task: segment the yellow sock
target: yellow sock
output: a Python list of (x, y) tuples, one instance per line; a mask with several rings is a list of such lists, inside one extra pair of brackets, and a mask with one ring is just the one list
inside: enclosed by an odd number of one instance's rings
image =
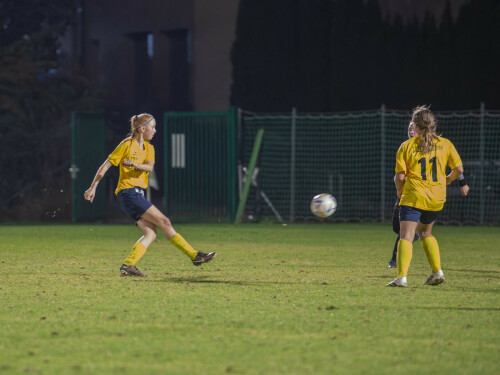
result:
[(397, 278), (407, 276), (407, 272), (412, 258), (412, 243), (406, 240), (400, 239), (398, 243), (397, 256)]
[(132, 250), (124, 262), (124, 264), (128, 266), (133, 265), (135, 265), (139, 260), (146, 252), (147, 248), (142, 243), (138, 242), (134, 245), (134, 246)]
[(439, 246), (435, 237), (427, 237), (421, 241), (424, 250), (433, 272), (436, 272), (441, 269), (440, 259)]
[(195, 259), (197, 254), (198, 254), (198, 251), (194, 250), (187, 242), (179, 233), (176, 233), (170, 240), (171, 243), (176, 247), (182, 251), (193, 260)]

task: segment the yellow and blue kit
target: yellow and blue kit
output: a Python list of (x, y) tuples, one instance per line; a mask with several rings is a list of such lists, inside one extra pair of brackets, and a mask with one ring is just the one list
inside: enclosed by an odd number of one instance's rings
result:
[(119, 179), (117, 187), (115, 191), (116, 196), (121, 190), (137, 187), (144, 189), (148, 188), (148, 178), (149, 172), (143, 171), (131, 166), (127, 166), (123, 165), (123, 161), (129, 159), (138, 164), (144, 164), (148, 161), (155, 161), (155, 154), (154, 147), (148, 142), (144, 142), (144, 150), (141, 149), (135, 138), (128, 139), (119, 144), (113, 152), (108, 156), (108, 160), (115, 166), (119, 166)]
[(126, 166), (122, 163), (128, 159), (138, 164), (144, 164), (148, 161), (155, 161), (155, 156), (154, 147), (147, 142), (144, 142), (144, 149), (141, 149), (138, 143), (135, 139), (126, 140), (119, 144), (113, 152), (108, 156), (108, 160), (114, 165), (119, 167), (120, 174), (118, 184), (115, 192), (122, 210), (137, 222), (141, 217), (153, 204), (145, 198), (144, 189), (148, 188), (148, 178), (149, 172), (143, 171), (131, 166)]
[(420, 148), (421, 136), (416, 136), (402, 143), (397, 152), (395, 173), (404, 172), (406, 176), (402, 196), (400, 202), (400, 206), (408, 206), (427, 211), (441, 211), (446, 200), (446, 169), (447, 165), (452, 169), (462, 165), (461, 159), (452, 142), (445, 138), (439, 137), (433, 140), (431, 151), (425, 154), (422, 153)]

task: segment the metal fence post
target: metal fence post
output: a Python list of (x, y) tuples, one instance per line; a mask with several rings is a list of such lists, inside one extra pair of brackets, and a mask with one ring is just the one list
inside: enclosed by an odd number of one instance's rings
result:
[(296, 115), (297, 117), (296, 107), (292, 108), (291, 135), (291, 160), (290, 183), (290, 222), (294, 222), (295, 212), (295, 155), (296, 133)]
[(380, 167), (381, 173), (380, 171), (381, 180), (380, 178), (381, 194), (380, 198), (381, 212), (381, 221), (384, 222), (385, 218), (385, 184), (386, 180), (385, 171), (385, 154), (386, 150), (385, 141), (386, 140), (385, 133), (386, 129), (385, 128), (385, 113), (386, 109), (385, 104), (382, 104), (380, 112), (381, 112), (381, 163)]
[(226, 131), (227, 141), (227, 186), (228, 192), (227, 209), (231, 222), (233, 222), (236, 214), (237, 190), (238, 189), (236, 172), (237, 174), (237, 149), (236, 140), (237, 136), (236, 131), (238, 116), (241, 113), (232, 105), (227, 116), (227, 127)]
[(485, 106), (484, 102), (481, 102), (480, 107), (480, 188), (479, 192), (480, 208), (480, 225), (484, 225), (485, 198), (484, 174), (485, 152), (485, 132), (484, 128), (485, 112)]

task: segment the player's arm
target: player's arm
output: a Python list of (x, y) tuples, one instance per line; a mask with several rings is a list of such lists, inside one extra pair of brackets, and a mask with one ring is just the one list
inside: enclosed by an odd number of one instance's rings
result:
[(458, 178), (458, 180), (462, 196), (467, 196), (470, 189), (462, 173)]
[(95, 192), (98, 184), (100, 181), (104, 176), (107, 171), (113, 164), (108, 160), (106, 160), (100, 167), (97, 172), (93, 180), (91, 185), (88, 190), (84, 192), (84, 198), (89, 201), (92, 202), (95, 196)]
[(152, 172), (152, 171), (154, 167), (154, 161), (148, 160), (143, 164), (135, 163), (131, 160), (128, 159), (123, 162), (123, 165), (127, 166), (131, 166), (137, 169), (147, 172)]
[(448, 154), (447, 163), (452, 169), (451, 173), (446, 176), (446, 184), (448, 185), (459, 177), (464, 171), (463, 164), (457, 151), (453, 144), (449, 141), (447, 141), (449, 145), (449, 149)]
[(448, 185), (459, 177), (464, 171), (464, 169), (462, 165), (460, 165), (453, 169), (452, 170), (450, 174), (446, 176), (446, 184)]
[(405, 172), (399, 172), (395, 174), (394, 179), (395, 184), (398, 198), (401, 198), (405, 180)]
[(394, 181), (396, 187), (397, 193), (398, 198), (401, 198), (404, 185), (405, 181), (407, 167), (406, 166), (405, 154), (406, 142), (401, 144), (396, 154), (396, 161)]

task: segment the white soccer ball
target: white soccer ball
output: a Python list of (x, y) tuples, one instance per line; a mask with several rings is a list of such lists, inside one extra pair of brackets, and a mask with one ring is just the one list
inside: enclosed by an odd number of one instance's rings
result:
[(337, 202), (335, 198), (330, 194), (324, 193), (315, 196), (312, 200), (310, 206), (311, 211), (314, 215), (318, 217), (325, 218), (330, 216), (336, 211), (337, 207)]

